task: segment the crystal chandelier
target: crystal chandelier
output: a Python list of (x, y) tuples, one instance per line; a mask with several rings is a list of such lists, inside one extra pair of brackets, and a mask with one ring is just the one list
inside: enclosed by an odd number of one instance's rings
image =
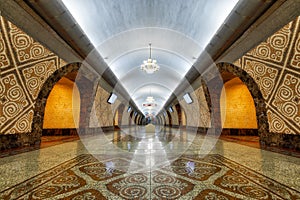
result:
[(151, 103), (155, 102), (155, 100), (152, 96), (148, 96), (146, 99), (146, 101)]
[(156, 64), (157, 62), (156, 60), (151, 58), (151, 43), (149, 43), (150, 52), (150, 56), (149, 56), (148, 60), (144, 60), (142, 65), (141, 66), (141, 70), (142, 70), (149, 74), (153, 74), (154, 72), (158, 71), (160, 67)]

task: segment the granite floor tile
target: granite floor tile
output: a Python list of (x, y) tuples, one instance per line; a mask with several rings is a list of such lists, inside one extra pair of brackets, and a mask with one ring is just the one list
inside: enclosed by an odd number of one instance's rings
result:
[[(144, 137), (142, 132), (138, 139), (121, 133), (120, 138), (114, 142), (112, 135), (102, 135), (86, 137), (82, 140), (66, 142), (40, 149), (6, 157), (0, 158), (0, 199), (113, 199), (300, 199), (300, 158), (281, 154), (238, 143), (201, 135), (197, 135), (184, 131), (179, 132), (175, 130), (174, 134), (182, 134), (178, 136), (173, 135), (174, 141), (164, 136), (164, 131)], [(203, 149), (207, 147), (211, 149)]]

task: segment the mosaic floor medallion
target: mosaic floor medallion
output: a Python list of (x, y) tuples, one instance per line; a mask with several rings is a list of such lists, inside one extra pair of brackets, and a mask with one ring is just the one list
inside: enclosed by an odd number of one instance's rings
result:
[(88, 154), (84, 154), (57, 166), (12, 187), (0, 192), (0, 199), (8, 200), (9, 199), (32, 199), (36, 200), (47, 199), (65, 199), (69, 200), (86, 199), (129, 199), (146, 200), (151, 199), (155, 200), (166, 199), (244, 199), (300, 199), (300, 192), (290, 188), (226, 158), (217, 154), (208, 155), (204, 158), (200, 158), (195, 155), (185, 155), (176, 160), (169, 165), (157, 170), (150, 172), (126, 173), (128, 172), (120, 170), (119, 166), (128, 166), (134, 164), (129, 160), (124, 157), (120, 158), (111, 158), (107, 157), (101, 161)]

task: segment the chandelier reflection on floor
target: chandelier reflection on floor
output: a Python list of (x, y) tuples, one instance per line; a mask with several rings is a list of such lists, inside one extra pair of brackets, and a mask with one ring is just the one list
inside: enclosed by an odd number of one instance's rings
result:
[(157, 65), (157, 61), (156, 60), (151, 58), (151, 43), (149, 43), (150, 52), (150, 56), (149, 56), (148, 60), (144, 60), (142, 65), (141, 66), (141, 70), (142, 70), (149, 74), (153, 74), (154, 72), (158, 71), (160, 67)]

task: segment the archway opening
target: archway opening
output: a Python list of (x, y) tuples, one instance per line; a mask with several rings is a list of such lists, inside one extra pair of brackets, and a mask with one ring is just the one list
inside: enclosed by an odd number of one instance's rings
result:
[(186, 115), (184, 110), (182, 110), (181, 115), (181, 122), (182, 122), (181, 126), (184, 128), (186, 128), (187, 124), (187, 122)]
[(261, 136), (267, 133), (268, 129), (265, 124), (265, 115), (262, 115), (263, 112), (265, 114), (265, 105), (260, 91), (257, 85), (253, 79), (246, 73), (241, 69), (231, 64), (221, 63), (217, 65), (220, 71), (224, 84), (220, 91), (220, 106), (219, 110), (220, 116), (220, 123), (222, 126), (222, 135), (251, 135), (260, 136), (261, 140)]
[(257, 129), (257, 125), (256, 110), (253, 99), (246, 85), (237, 77), (235, 77), (224, 84), (221, 94), (220, 102), (221, 114), (222, 125), (223, 129)]
[(63, 77), (55, 84), (48, 97), (46, 102), (44, 118), (43, 125), (43, 129), (67, 128), (75, 128), (78, 126), (80, 113), (80, 97), (78, 89), (76, 85), (73, 81), (65, 77)]
[(44, 113), (43, 128), (43, 135), (77, 135), (76, 127), (78, 128), (80, 116), (80, 96), (79, 91), (76, 85), (70, 76), (66, 75), (59, 80), (54, 86), (51, 91), (47, 99)]
[(114, 116), (114, 126), (115, 128), (118, 127), (119, 123), (119, 119), (118, 121), (119, 117), (119, 113), (117, 109)]

